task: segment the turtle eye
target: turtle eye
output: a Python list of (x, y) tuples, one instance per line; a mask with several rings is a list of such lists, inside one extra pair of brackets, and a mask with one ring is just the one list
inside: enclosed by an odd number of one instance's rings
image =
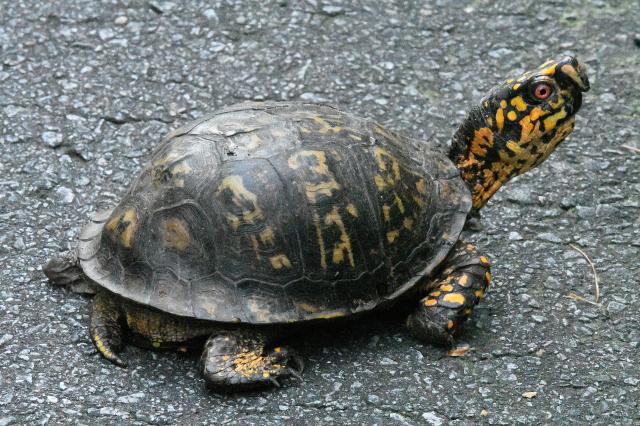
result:
[(552, 87), (547, 83), (539, 83), (534, 85), (531, 91), (534, 99), (539, 100), (544, 100), (550, 97), (553, 91)]

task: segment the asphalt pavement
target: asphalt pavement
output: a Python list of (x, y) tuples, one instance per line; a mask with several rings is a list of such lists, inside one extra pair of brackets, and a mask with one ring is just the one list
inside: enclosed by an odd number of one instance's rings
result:
[[(640, 424), (640, 102), (640, 5), (634, 1), (573, 0), (564, 2), (474, 1), (274, 1), (15, 1), (0, 1), (0, 345), (0, 425), (73, 424), (376, 424), (381, 425), (550, 424)], [(400, 314), (380, 315), (342, 327), (318, 328), (292, 339), (306, 360), (304, 382), (293, 381), (279, 389), (232, 396), (215, 395), (205, 390), (194, 357), (128, 347), (124, 354), (130, 368), (120, 369), (97, 357), (87, 333), (89, 298), (49, 285), (40, 268), (47, 258), (73, 246), (80, 226), (97, 210), (115, 205), (164, 133), (217, 108), (244, 100), (302, 100), (332, 103), (412, 137), (445, 145), (470, 106), (493, 84), (561, 54), (577, 54), (588, 66), (592, 84), (572, 135), (544, 165), (502, 189), (483, 210), (484, 230), (471, 238), (493, 259), (493, 285), (457, 343), (470, 350), (455, 358), (445, 350), (419, 342), (405, 332)], [(598, 301), (591, 265), (576, 247), (592, 260), (599, 279)]]

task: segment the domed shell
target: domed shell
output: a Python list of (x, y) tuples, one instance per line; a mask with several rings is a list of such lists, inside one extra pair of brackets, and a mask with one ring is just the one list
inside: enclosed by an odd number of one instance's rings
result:
[(454, 165), (444, 155), (388, 131), (373, 122), (355, 117), (329, 106), (298, 103), (244, 103), (218, 111), (175, 130), (164, 139), (147, 165), (114, 210), (97, 215), (81, 232), (78, 251), (80, 262), (86, 274), (104, 288), (127, 299), (176, 315), (214, 321), (253, 323), (283, 323), (339, 317), (367, 311), (394, 299), (424, 281), (448, 253), (462, 229), (471, 205), (469, 192)]

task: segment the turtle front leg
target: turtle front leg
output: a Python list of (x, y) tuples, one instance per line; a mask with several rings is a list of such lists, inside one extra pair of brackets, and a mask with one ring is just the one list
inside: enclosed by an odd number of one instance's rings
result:
[(453, 249), (440, 275), (427, 285), (428, 295), (421, 300), (418, 309), (407, 318), (407, 327), (417, 337), (426, 341), (442, 344), (452, 344), (454, 332), (471, 314), (475, 305), (483, 298), (490, 279), (490, 264), (486, 256), (480, 255), (472, 244), (459, 241)]
[(208, 387), (214, 390), (224, 392), (234, 392), (255, 389), (274, 385), (279, 386), (278, 380), (291, 376), (299, 377), (303, 367), (302, 359), (291, 349), (286, 347), (278, 347), (266, 348), (267, 338), (256, 330), (236, 330), (213, 335), (207, 340), (201, 358), (203, 373)]
[(98, 292), (93, 301), (90, 316), (90, 333), (92, 341), (100, 353), (104, 358), (117, 365), (123, 367), (127, 367), (117, 354), (123, 347), (123, 337), (122, 312), (115, 299), (104, 292)]

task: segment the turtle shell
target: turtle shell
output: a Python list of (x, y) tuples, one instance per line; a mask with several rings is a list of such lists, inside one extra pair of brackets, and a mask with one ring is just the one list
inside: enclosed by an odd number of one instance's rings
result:
[(442, 154), (389, 131), (379, 125), (325, 105), (269, 102), (240, 104), (213, 113), (171, 132), (162, 142), (147, 165), (114, 210), (97, 215), (81, 232), (78, 253), (83, 271), (98, 284), (121, 297), (173, 314), (212, 321), (252, 323), (284, 323), (339, 317), (367, 311), (392, 300), (423, 282), (445, 257), (459, 237), (471, 205), (470, 195), (455, 166)]

